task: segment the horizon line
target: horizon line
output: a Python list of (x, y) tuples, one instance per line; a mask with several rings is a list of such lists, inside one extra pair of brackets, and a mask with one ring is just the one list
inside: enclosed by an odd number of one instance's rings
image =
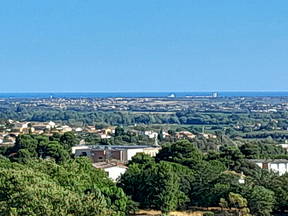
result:
[(210, 93), (217, 92), (288, 92), (288, 90), (192, 90), (186, 91), (178, 90), (172, 91), (167, 90), (165, 91), (0, 91), (0, 94), (12, 94), (17, 93), (15, 94), (22, 93), (22, 94), (26, 93), (30, 94), (31, 93), (52, 93), (50, 94), (59, 93), (190, 93), (201, 92), (205, 93), (212, 92)]

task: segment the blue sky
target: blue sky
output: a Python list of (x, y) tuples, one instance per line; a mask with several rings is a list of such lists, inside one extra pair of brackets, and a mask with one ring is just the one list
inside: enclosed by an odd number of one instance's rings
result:
[(38, 92), (42, 91), (63, 92), (67, 91), (78, 92), (155, 91), (177, 91), (270, 90), (288, 90), (288, 0), (271, 1), (259, 0), (141, 0), (51, 0), (47, 1), (31, 0), (10, 0), (0, 2), (0, 92)]

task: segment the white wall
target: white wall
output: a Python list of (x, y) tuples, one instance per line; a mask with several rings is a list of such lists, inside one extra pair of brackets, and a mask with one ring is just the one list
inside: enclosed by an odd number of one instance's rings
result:
[[(284, 173), (288, 172), (288, 163), (281, 162), (275, 163), (277, 162), (269, 162), (268, 165), (268, 170), (271, 171), (279, 173), (281, 175), (286, 174)], [(260, 162), (255, 163), (261, 168), (263, 168), (263, 164), (264, 163)]]
[(90, 149), (89, 146), (83, 145), (81, 146), (73, 146), (72, 149), (72, 153), (75, 154), (76, 152), (76, 150), (82, 150), (80, 149), (84, 150), (82, 149), (86, 150), (84, 149)]
[(277, 172), (281, 175), (286, 174), (284, 173), (288, 172), (288, 164), (286, 163), (271, 163), (270, 165), (270, 169), (275, 172)]
[(116, 180), (122, 175), (120, 174), (124, 174), (125, 173), (127, 168), (116, 166), (112, 167), (106, 168), (103, 170), (106, 172), (108, 172), (109, 178), (110, 178), (114, 181), (118, 181)]
[(91, 149), (76, 149), (75, 152), (75, 156), (78, 157), (80, 156), (85, 152), (88, 158), (89, 157), (91, 156)]
[(287, 167), (285, 163), (280, 163), (279, 166), (279, 174), (282, 175), (287, 172)]
[(261, 168), (263, 168), (263, 164), (260, 162), (256, 163), (256, 165), (257, 165)]
[(137, 153), (144, 152), (144, 149), (142, 148), (138, 148), (140, 149), (127, 149), (127, 160), (130, 161), (134, 155), (135, 156)]

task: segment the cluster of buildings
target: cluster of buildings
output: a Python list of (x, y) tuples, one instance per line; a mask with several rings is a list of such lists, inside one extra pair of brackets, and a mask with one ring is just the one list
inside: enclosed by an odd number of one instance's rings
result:
[(96, 130), (95, 126), (77, 127), (73, 127), (71, 126), (58, 124), (52, 121), (46, 122), (21, 122), (12, 120), (8, 120), (6, 123), (0, 124), (0, 145), (13, 145), (15, 142), (17, 136), (21, 134), (34, 134), (39, 135), (43, 134), (48, 136), (54, 133), (58, 133), (62, 134), (66, 132), (73, 132), (77, 133), (81, 132), (94, 133), (98, 134), (102, 139), (111, 138), (111, 135), (115, 133), (115, 127), (109, 127), (104, 129)]
[[(203, 137), (207, 139), (216, 139), (217, 137), (216, 135), (208, 133), (199, 133), (195, 134), (189, 131), (180, 131), (173, 134), (173, 136), (177, 139), (193, 139), (199, 136)], [(154, 139), (158, 137), (158, 133), (154, 131), (149, 130), (149, 131), (140, 132), (140, 134), (148, 136), (150, 139)], [(164, 139), (167, 138), (171, 137), (172, 135), (168, 133), (169, 132), (163, 131), (162, 130), (162, 135)]]
[(201, 133), (197, 134), (197, 135), (192, 133), (188, 131), (179, 131), (181, 132), (177, 132), (175, 135), (176, 138), (179, 139), (185, 139), (185, 138), (189, 139), (193, 139), (197, 137), (197, 136), (201, 136), (207, 139), (216, 139), (217, 137), (216, 135), (207, 133)]
[(113, 126), (101, 129), (96, 129), (95, 126), (86, 126), (82, 131), (89, 133), (95, 133), (99, 135), (101, 139), (107, 139), (111, 138), (114, 133), (115, 135), (115, 130), (116, 126)]
[[(8, 120), (5, 124), (0, 125), (0, 145), (13, 145), (15, 142), (17, 136), (21, 134), (34, 134), (39, 135), (43, 134), (48, 136), (54, 133), (58, 133), (62, 134), (66, 132), (70, 132), (81, 133), (81, 132), (97, 134), (101, 139), (110, 139), (115, 133), (116, 126), (111, 126), (106, 128), (100, 129), (96, 129), (95, 126), (75, 127), (70, 126), (66, 125), (61, 125), (56, 123), (52, 121), (46, 122), (21, 122), (12, 120)], [(217, 138), (216, 135), (205, 133), (194, 134), (188, 131), (179, 131), (172, 135), (165, 131), (162, 131), (161, 134), (164, 139), (168, 138), (172, 136), (178, 139), (193, 139), (197, 136), (202, 136), (207, 139), (212, 139)], [(130, 132), (136, 135), (142, 135), (146, 136), (150, 139), (155, 140), (155, 143), (158, 143), (159, 132), (151, 130), (137, 131), (139, 130), (129, 129), (129, 133)], [(81, 144), (85, 144), (85, 142), (81, 142)]]
[(69, 132), (74, 130), (75, 132), (76, 128), (71, 128), (70, 126), (66, 125), (59, 125), (54, 122), (50, 121), (51, 122), (22, 122), (11, 120), (7, 120), (9, 121), (5, 124), (1, 125), (2, 127), (0, 133), (0, 144), (7, 145), (13, 145), (15, 142), (17, 136), (21, 134), (36, 134), (40, 135), (43, 134), (48, 135), (56, 132), (58, 133), (62, 133)]
[(84, 98), (79, 96), (78, 98), (64, 97), (61, 98), (57, 97), (41, 98), (21, 99), (15, 99), (9, 98), (0, 100), (0, 104), (6, 105), (8, 103), (15, 107), (16, 106), (21, 105), (21, 107), (29, 109), (40, 106), (44, 109), (62, 109), (64, 110), (70, 108), (85, 108), (85, 110), (93, 111), (97, 110), (102, 111), (142, 111), (147, 112), (156, 111), (164, 112), (179, 111), (185, 109), (191, 109), (205, 111), (242, 111), (249, 110), (252, 112), (269, 113), (277, 112), (281, 110), (288, 110), (288, 102), (284, 99), (279, 97), (279, 99), (271, 97), (265, 97), (253, 98), (253, 100), (249, 97), (218, 97), (218, 95), (215, 91), (211, 96), (193, 96), (177, 97), (174, 93), (167, 97), (129, 97), (116, 97), (104, 98), (90, 97)]
[[(84, 156), (90, 158), (94, 167), (104, 169), (108, 174), (115, 182), (119, 176), (125, 172), (127, 168), (126, 165), (137, 153), (143, 153), (154, 157), (159, 152), (160, 148), (157, 141), (159, 133), (152, 130), (142, 131), (135, 131), (136, 134), (144, 135), (151, 139), (155, 139), (155, 146), (139, 146), (95, 145), (85, 145), (85, 142), (81, 145), (73, 147), (71, 152), (77, 157)], [(43, 134), (48, 135), (56, 132), (59, 133), (63, 133), (72, 131), (76, 133), (81, 132), (94, 133), (99, 135), (103, 139), (110, 139), (115, 133), (115, 127), (109, 127), (101, 129), (97, 129), (93, 126), (87, 126), (83, 128), (71, 127), (67, 125), (60, 125), (54, 122), (22, 122), (10, 120), (5, 125), (0, 123), (0, 145), (14, 145), (16, 138), (19, 134), (26, 134), (30, 133), (35, 134)], [(270, 160), (249, 160), (256, 164), (261, 168), (278, 173), (281, 175), (288, 172), (288, 160), (284, 159)], [(207, 139), (214, 139), (218, 137), (213, 134), (204, 133), (194, 134), (188, 131), (178, 131), (173, 136), (178, 139), (193, 139), (197, 136), (201, 136)], [(167, 132), (161, 131), (163, 138), (168, 138), (172, 135)], [(288, 143), (280, 144), (278, 145), (280, 146), (288, 151)]]

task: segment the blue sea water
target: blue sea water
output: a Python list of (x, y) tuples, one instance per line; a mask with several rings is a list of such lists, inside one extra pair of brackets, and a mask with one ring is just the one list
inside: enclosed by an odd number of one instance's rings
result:
[[(125, 97), (129, 98), (146, 97), (167, 97), (172, 94), (175, 94), (176, 97), (187, 97), (192, 96), (190, 97), (197, 96), (212, 96), (213, 92), (116, 92), (118, 93), (112, 92), (103, 93), (91, 92), (92, 93), (86, 92), (79, 92), (71, 93), (73, 92), (65, 93), (56, 93), (58, 92), (50, 93), (11, 93), (0, 93), (0, 98), (58, 98), (102, 98)], [(288, 97), (288, 91), (278, 92), (267, 92), (262, 91), (260, 92), (250, 92), (246, 91), (240, 92), (233, 91), (229, 92), (227, 91), (223, 92), (219, 91), (221, 92), (217, 92), (219, 97)]]

